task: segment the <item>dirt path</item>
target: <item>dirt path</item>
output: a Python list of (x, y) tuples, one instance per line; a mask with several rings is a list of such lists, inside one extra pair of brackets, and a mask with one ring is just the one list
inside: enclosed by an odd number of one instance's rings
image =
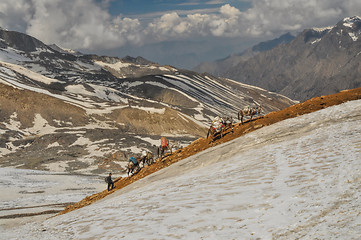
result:
[(142, 168), (140, 172), (131, 177), (115, 179), (115, 189), (109, 192), (106, 190), (92, 195), (85, 198), (79, 202), (72, 205), (67, 206), (64, 211), (63, 211), (58, 214), (63, 214), (88, 205), (109, 195), (118, 190), (123, 188), (128, 185), (153, 173), (174, 163), (193, 155), (206, 149), (234, 139), (255, 130), (275, 123), (286, 119), (317, 111), (322, 109), (349, 101), (361, 99), (361, 88), (358, 89), (346, 90), (336, 94), (313, 98), (302, 103), (297, 104), (277, 112), (272, 112), (268, 114), (246, 122), (243, 124), (235, 124), (232, 132), (228, 130), (223, 138), (217, 139), (211, 143), (209, 139), (201, 138), (193, 142), (185, 148), (178, 150), (171, 155), (164, 158), (149, 166)]

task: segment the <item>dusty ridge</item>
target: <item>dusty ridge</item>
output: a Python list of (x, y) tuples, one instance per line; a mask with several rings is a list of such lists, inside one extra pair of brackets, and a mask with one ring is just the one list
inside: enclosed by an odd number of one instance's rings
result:
[(58, 214), (63, 214), (82, 207), (89, 205), (97, 200), (101, 199), (117, 190), (122, 188), (140, 179), (172, 164), (206, 149), (231, 140), (262, 127), (290, 118), (313, 112), (349, 101), (361, 99), (361, 88), (356, 88), (358, 89), (345, 90), (335, 94), (313, 98), (302, 103), (296, 104), (280, 111), (270, 113), (264, 116), (259, 117), (251, 121), (248, 121), (243, 124), (235, 124), (232, 133), (230, 130), (226, 132), (225, 136), (210, 143), (210, 139), (200, 138), (184, 148), (177, 151), (161, 160), (159, 158), (153, 165), (142, 168), (140, 172), (131, 177), (123, 178), (119, 178), (115, 180), (115, 189), (109, 192), (105, 190), (99, 193), (94, 194), (85, 198), (79, 202), (68, 206), (61, 212)]

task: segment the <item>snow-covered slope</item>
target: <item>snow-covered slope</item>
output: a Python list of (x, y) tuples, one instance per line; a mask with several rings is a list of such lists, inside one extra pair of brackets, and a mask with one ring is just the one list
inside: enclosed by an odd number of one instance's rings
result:
[(91, 205), (60, 216), (49, 219), (41, 223), (34, 223), (13, 229), (2, 229), (2, 239), (196, 239), (357, 239), (361, 234), (360, 223), (361, 191), (361, 100), (357, 100), (277, 123), (258, 130), (234, 140), (207, 150), (177, 163), (110, 195), (104, 199)]
[[(77, 202), (87, 196), (95, 193), (104, 190), (104, 181), (96, 176), (72, 175), (58, 172), (58, 173), (25, 169), (5, 168), (0, 168), (0, 190), (1, 194), (0, 209), (0, 226), (17, 226), (28, 222), (32, 222), (39, 219), (45, 219), (52, 214), (60, 212), (67, 204)], [(0, 233), (0, 240), (2, 238)]]

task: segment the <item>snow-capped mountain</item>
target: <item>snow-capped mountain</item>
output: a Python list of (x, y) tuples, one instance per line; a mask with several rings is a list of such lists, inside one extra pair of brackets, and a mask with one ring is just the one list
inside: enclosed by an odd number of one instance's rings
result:
[(86, 55), (52, 45), (49, 46), (30, 36), (16, 32), (0, 30), (0, 132), (0, 166), (18, 166), (24, 168), (48, 169), (62, 171), (81, 171), (97, 173), (113, 169), (121, 171), (123, 163), (129, 156), (139, 154), (144, 148), (155, 152), (161, 135), (166, 135), (174, 142), (186, 144), (201, 136), (205, 136), (210, 122), (217, 115), (235, 117), (238, 110), (246, 105), (261, 104), (266, 112), (278, 110), (295, 103), (286, 97), (230, 80), (156, 64), (140, 57), (135, 58), (129, 57), (121, 58), (91, 55)]
[(345, 89), (357, 88), (361, 86), (361, 54), (361, 18), (357, 16), (342, 19), (337, 25), (326, 28), (320, 28), (306, 29), (293, 40), (289, 43), (280, 45), (268, 51), (262, 52), (253, 57), (230, 68), (223, 76), (245, 83), (261, 87), (284, 95), (294, 99), (302, 101), (313, 97), (335, 93)]

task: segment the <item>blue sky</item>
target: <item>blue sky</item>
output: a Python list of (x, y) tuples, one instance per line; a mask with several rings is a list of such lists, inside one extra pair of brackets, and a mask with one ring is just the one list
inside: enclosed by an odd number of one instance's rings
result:
[(87, 53), (122, 57), (129, 55), (134, 57), (141, 56), (155, 62), (189, 69), (203, 61), (211, 61), (222, 58), (234, 53), (238, 53), (262, 41), (273, 39), (287, 32), (295, 35), (306, 28), (332, 26), (345, 17), (360, 15), (361, 11), (361, 4), (360, 0), (232, 0), (81, 0), (65, 1), (61, 0), (1, 0), (0, 7), (0, 26), (6, 29), (23, 32), (37, 38), (47, 44), (53, 44)]
[(164, 0), (129, 0), (127, 1), (111, 1), (109, 4), (109, 12), (113, 15), (117, 15), (122, 14), (126, 17), (133, 17), (141, 19), (143, 18), (147, 19), (153, 17), (159, 17), (164, 14), (168, 12), (175, 11), (180, 13), (180, 15), (191, 14), (197, 12), (208, 12), (206, 13), (216, 12), (218, 8), (227, 3), (240, 9), (245, 9), (251, 6), (249, 2), (244, 2), (236, 0), (228, 1), (224, 1), (220, 0), (216, 1), (203, 0), (196, 1)]

